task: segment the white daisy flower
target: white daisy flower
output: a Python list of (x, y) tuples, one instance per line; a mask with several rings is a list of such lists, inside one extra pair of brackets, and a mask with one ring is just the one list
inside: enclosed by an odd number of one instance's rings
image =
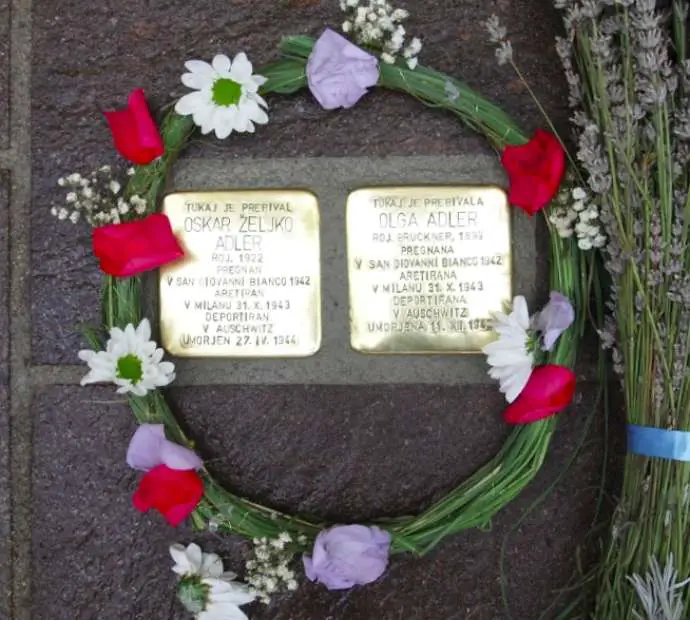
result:
[(534, 361), (534, 344), (529, 332), (530, 318), (526, 301), (523, 296), (516, 296), (513, 300), (511, 313), (507, 315), (501, 312), (494, 313), (494, 330), (500, 337), (495, 341), (490, 343), (483, 348), (483, 352), (487, 355), (487, 361), (491, 368), (488, 375), (500, 381), (500, 391), (505, 394), (506, 399), (509, 403), (514, 401), (524, 388), (531, 374)]
[(122, 394), (129, 392), (142, 397), (149, 391), (167, 385), (175, 379), (174, 364), (161, 361), (165, 351), (157, 346), (155, 341), (151, 341), (151, 328), (148, 319), (143, 319), (136, 329), (133, 324), (128, 324), (124, 330), (115, 327), (110, 330), (110, 338), (107, 343), (105, 351), (81, 350), (78, 354), (79, 358), (88, 364), (90, 371), (81, 381), (81, 385), (103, 382), (112, 382), (119, 386), (117, 392)]
[(177, 588), (177, 597), (189, 612), (198, 620), (247, 620), (247, 616), (239, 607), (255, 600), (256, 596), (245, 584), (235, 581), (236, 574), (223, 571), (223, 563), (218, 555), (205, 553), (195, 544), (191, 544), (186, 548), (178, 543), (170, 546), (170, 553), (175, 563), (172, 570), (180, 576)]
[(216, 55), (211, 64), (197, 60), (187, 61), (184, 66), (190, 71), (182, 75), (182, 83), (195, 91), (185, 95), (176, 103), (175, 110), (179, 115), (192, 115), (195, 124), (201, 128), (202, 135), (214, 131), (218, 139), (225, 139), (233, 132), (255, 132), (254, 123), (267, 124), (268, 116), (264, 109), (268, 106), (265, 101), (258, 93), (258, 88), (266, 82), (266, 78), (259, 75), (252, 75), (253, 68), (245, 53), (238, 53), (232, 61), (225, 55)]

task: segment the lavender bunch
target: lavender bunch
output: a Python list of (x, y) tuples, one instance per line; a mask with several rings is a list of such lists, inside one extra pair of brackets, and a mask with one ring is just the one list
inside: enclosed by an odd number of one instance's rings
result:
[[(690, 230), (689, 170), (690, 156), (690, 64), (686, 55), (687, 0), (673, 0), (670, 11), (658, 10), (655, 0), (555, 0), (556, 7), (563, 11), (566, 38), (557, 39), (557, 49), (566, 72), (578, 158), (587, 180), (587, 203), (595, 204), (606, 241), (602, 252), (611, 281), (607, 302), (608, 318), (600, 333), (602, 344), (613, 350), (614, 369), (620, 378), (629, 424), (690, 431), (690, 253), (688, 249)], [(651, 559), (663, 563), (675, 557), (675, 569), (682, 579), (690, 575), (690, 515), (687, 509), (687, 490), (690, 484), (690, 464), (628, 455), (626, 459), (623, 489), (607, 549), (602, 560), (594, 619), (613, 620), (642, 617), (639, 579), (631, 582), (631, 576), (643, 573)], [(676, 592), (679, 618), (690, 618), (688, 592)]]

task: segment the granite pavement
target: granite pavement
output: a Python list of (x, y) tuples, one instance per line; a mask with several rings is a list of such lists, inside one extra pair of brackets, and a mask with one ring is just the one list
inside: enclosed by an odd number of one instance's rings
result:
[[(240, 570), (248, 548), (242, 541), (167, 527), (156, 514), (139, 515), (129, 503), (137, 477), (124, 464), (124, 451), (135, 425), (126, 405), (107, 387), (80, 388), (76, 351), (84, 344), (74, 326), (98, 319), (98, 273), (86, 228), (55, 223), (48, 210), (59, 197), (56, 178), (115, 160), (101, 110), (122, 105), (130, 89), (144, 87), (155, 108), (184, 92), (178, 80), (185, 60), (245, 50), (258, 65), (273, 58), (279, 37), (292, 33), (314, 34), (341, 21), (336, 0), (86, 2), (82, 0), (0, 0), (0, 395), (0, 618), (19, 620), (166, 620), (186, 617), (174, 597), (167, 548), (172, 542), (198, 541), (222, 554), (228, 567)], [(501, 396), (488, 384), (434, 385), (427, 381), (372, 385), (270, 384), (263, 385), (203, 384), (202, 371), (187, 364), (188, 385), (171, 389), (171, 399), (220, 479), (242, 493), (285, 510), (310, 512), (341, 521), (419, 511), (478, 468), (498, 450), (508, 431), (500, 421)], [(332, 593), (311, 584), (249, 613), (258, 620), (535, 619), (552, 617), (551, 603), (573, 574), (578, 546), (585, 544), (595, 518), (605, 454), (597, 385), (583, 380), (575, 406), (563, 416), (545, 464), (532, 485), (496, 518), (490, 530), (459, 533), (423, 558), (396, 557), (382, 581), (348, 593)], [(348, 113), (325, 113), (307, 94), (271, 100), (271, 124), (256, 137), (241, 136), (221, 144), (201, 139), (191, 146), (189, 157), (290, 160), (307, 157), (381, 158), (391, 156), (490, 156), (486, 143), (447, 115), (398, 94), (374, 92)], [(524, 88), (506, 67), (497, 67), (480, 23), (495, 11), (509, 27), (518, 62), (554, 121), (563, 128), (567, 114), (563, 82), (551, 42), (559, 20), (550, 3), (542, 0), (400, 0), (412, 13), (408, 30), (424, 37), (423, 62), (457, 75), (505, 107), (530, 130), (543, 123)], [(579, 374), (594, 376), (591, 347)], [(554, 481), (560, 482), (544, 501), (533, 504)], [(566, 471), (577, 445), (582, 449)], [(502, 572), (508, 601), (502, 601)], [(544, 250), (543, 230), (536, 245)]]

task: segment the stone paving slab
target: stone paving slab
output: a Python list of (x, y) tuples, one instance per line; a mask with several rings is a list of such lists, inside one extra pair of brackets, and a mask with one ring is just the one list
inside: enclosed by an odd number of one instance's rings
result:
[[(244, 384), (248, 383), (347, 384), (412, 383), (448, 384), (490, 382), (485, 361), (482, 355), (362, 355), (350, 347), (349, 310), (345, 212), (348, 193), (358, 188), (393, 185), (505, 185), (504, 174), (494, 155), (473, 154), (462, 156), (425, 157), (250, 159), (187, 159), (177, 166), (170, 183), (169, 191), (287, 187), (307, 189), (315, 193), (319, 203), (320, 219), (322, 324), (322, 342), (320, 350), (314, 355), (303, 359), (281, 360), (178, 360), (181, 373), (206, 377), (210, 374), (222, 374), (227, 383)], [(512, 209), (511, 215), (513, 291), (525, 295), (531, 307), (547, 296), (547, 268), (536, 252), (536, 219)]]
[[(25, 345), (25, 333), (13, 334), (13, 425), (15, 511), (14, 620), (60, 620), (89, 619), (180, 620), (188, 617), (174, 600), (167, 545), (195, 540), (224, 556), (228, 567), (242, 572), (248, 545), (235, 539), (168, 528), (157, 514), (139, 515), (130, 504), (137, 477), (124, 463), (124, 452), (135, 425), (132, 415), (110, 389), (49, 385), (79, 380), (76, 353), (82, 344), (73, 327), (81, 321), (97, 321), (99, 276), (87, 229), (56, 224), (46, 213), (58, 197), (57, 177), (118, 160), (100, 111), (122, 105), (129, 90), (143, 86), (156, 109), (185, 92), (178, 81), (185, 60), (245, 50), (257, 65), (274, 58), (279, 37), (293, 32), (314, 34), (341, 21), (336, 0), (256, 0), (123, 3), (89, 3), (82, 0), (33, 1), (33, 49), (13, 50), (14, 84), (28, 85), (26, 68), (17, 59), (31, 59), (31, 322), (32, 352)], [(417, 510), (444, 493), (496, 452), (507, 431), (498, 416), (503, 404), (494, 386), (469, 384), (460, 389), (427, 385), (342, 387), (326, 386), (189, 387), (170, 391), (218, 478), (255, 498), (292, 511), (303, 510), (343, 520)], [(249, 609), (253, 620), (395, 620), (399, 618), (493, 620), (505, 617), (501, 603), (499, 559), (502, 542), (523, 513), (563, 469), (592, 408), (596, 387), (583, 385), (583, 400), (563, 417), (546, 462), (533, 484), (495, 520), (491, 532), (462, 532), (423, 559), (397, 557), (382, 582), (347, 593), (331, 593), (310, 583), (266, 608)], [(346, 114), (321, 111), (308, 94), (271, 100), (271, 124), (253, 137), (241, 135), (223, 144), (197, 139), (190, 149), (190, 156), (238, 161), (252, 158), (435, 156), (491, 156), (484, 142), (450, 117), (401, 95), (374, 92)], [(479, 22), (495, 11), (509, 27), (520, 66), (558, 125), (567, 117), (563, 79), (550, 42), (559, 25), (555, 10), (541, 0), (401, 2), (414, 13), (407, 30), (425, 37), (424, 62), (457, 75), (506, 107), (529, 129), (544, 124), (524, 88), (505, 67), (498, 68)], [(525, 519), (506, 545), (512, 618), (535, 619), (572, 574), (576, 550), (591, 526), (597, 497), (603, 437), (600, 424), (560, 487)], [(25, 181), (13, 207), (13, 260), (24, 253), (28, 151), (20, 144), (22, 158), (14, 178)], [(3, 438), (7, 438), (0, 380), (0, 537), (3, 533)], [(41, 387), (30, 412), (24, 409), (28, 384), (18, 373)], [(22, 309), (24, 284), (15, 268), (13, 308)], [(19, 136), (28, 116), (13, 108), (13, 135)], [(12, 164), (11, 151), (0, 151), (0, 165)], [(0, 150), (2, 134), (4, 90), (0, 88)], [(0, 254), (4, 235), (0, 179)], [(9, 603), (0, 590), (0, 619)], [(0, 562), (0, 588), (10, 569)], [(14, 0), (13, 6), (25, 12), (29, 0)], [(29, 101), (28, 93), (17, 91), (13, 101)], [(536, 248), (545, 249), (543, 233)], [(3, 280), (0, 268), (0, 309)]]
[[(8, 366), (9, 342), (6, 336), (9, 332), (8, 297), (9, 290), (8, 255), (8, 232), (9, 174), (0, 170), (0, 335), (0, 405), (0, 558), (10, 558), (10, 490), (9, 413)], [(11, 573), (9, 561), (0, 561), (0, 618), (9, 617), (9, 600)]]
[[(453, 486), (495, 453), (506, 430), (494, 412), (500, 409), (495, 392), (479, 385), (463, 392), (452, 388), (384, 387), (249, 387), (173, 390), (173, 396), (208, 463), (223, 481), (252, 497), (290, 511), (312, 512), (341, 521), (417, 511)], [(109, 388), (57, 387), (45, 390), (35, 401), (33, 576), (33, 619), (42, 620), (117, 618), (157, 620), (184, 618), (173, 599), (168, 544), (195, 540), (221, 553), (230, 568), (240, 571), (247, 556), (247, 544), (228, 537), (195, 534), (184, 526), (173, 531), (157, 514), (140, 515), (129, 505), (138, 475), (123, 462), (127, 443), (136, 426), (131, 414)], [(545, 465), (527, 491), (498, 516), (490, 532), (469, 531), (458, 534), (423, 559), (396, 557), (383, 581), (348, 593), (330, 593), (310, 583), (266, 608), (256, 607), (251, 617), (258, 620), (445, 618), (492, 620), (502, 616), (499, 580), (500, 546), (522, 513), (563, 470), (595, 402), (597, 387), (584, 384), (578, 406), (563, 417)], [(528, 517), (507, 543), (509, 584), (514, 618), (534, 618), (553, 598), (553, 590), (565, 584), (574, 568), (574, 552), (591, 525), (601, 464), (601, 428), (596, 427), (589, 441), (558, 489)]]
[[(32, 259), (34, 267), (32, 307), (33, 361), (40, 363), (74, 363), (81, 341), (73, 326), (85, 321), (97, 321), (98, 270), (90, 251), (89, 231), (63, 223), (59, 227), (47, 213), (52, 203), (62, 197), (55, 183), (60, 176), (73, 171), (87, 171), (103, 163), (118, 161), (100, 110), (122, 105), (131, 89), (144, 86), (156, 107), (185, 92), (179, 81), (184, 61), (192, 57), (209, 58), (217, 52), (246, 50), (257, 66), (275, 57), (275, 47), (283, 34), (320, 32), (326, 24), (336, 25), (342, 20), (335, 0), (307, 3), (267, 0), (221, 4), (208, 0), (194, 0), (183, 5), (156, 0), (146, 3), (90, 4), (80, 0), (60, 0), (54, 3), (36, 2), (33, 10), (32, 125), (33, 170)], [(257, 157), (431, 155), (489, 153), (484, 141), (457, 123), (450, 114), (424, 108), (411, 98), (392, 93), (374, 92), (349, 112), (322, 111), (308, 94), (271, 100), (271, 123), (253, 136), (238, 136), (221, 144), (200, 139), (191, 152), (208, 156)], [(408, 29), (425, 37), (424, 62), (443, 70), (452, 70), (489, 97), (499, 100), (530, 128), (542, 123), (529, 97), (506, 68), (498, 68), (493, 61), (493, 50), (478, 22), (496, 10), (514, 30), (524, 71), (556, 119), (563, 118), (564, 102), (554, 85), (563, 84), (554, 51), (533, 42), (548, 40), (557, 18), (552, 10), (541, 18), (537, 0), (502, 1), (481, 8), (474, 3), (436, 0), (431, 5), (408, 4), (414, 14)]]
[(10, 90), (9, 86), (10, 46), (10, 0), (0, 0), (0, 148), (7, 148), (10, 142), (9, 137), (9, 122)]

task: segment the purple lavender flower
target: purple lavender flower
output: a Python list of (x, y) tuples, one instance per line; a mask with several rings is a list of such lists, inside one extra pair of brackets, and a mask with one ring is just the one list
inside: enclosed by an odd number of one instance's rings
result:
[(308, 61), (306, 70), (309, 89), (323, 108), (328, 110), (341, 107), (350, 108), (366, 93), (368, 88), (376, 84), (379, 76), (378, 63), (376, 57), (364, 51), (331, 29), (326, 29), (316, 42)]
[(572, 325), (574, 318), (574, 310), (569, 300), (560, 293), (555, 291), (550, 293), (550, 300), (540, 313), (535, 317), (533, 326), (535, 330), (542, 332), (543, 337), (542, 349), (549, 352), (562, 333)]
[(142, 424), (133, 435), (128, 448), (126, 460), (129, 466), (136, 470), (148, 471), (161, 464), (165, 465), (171, 469), (182, 470), (196, 470), (203, 467), (203, 462), (195, 452), (165, 438), (163, 424)]
[(386, 569), (388, 562), (390, 539), (389, 533), (378, 528), (359, 525), (348, 525), (346, 526), (336, 526), (320, 532), (316, 539), (311, 557), (304, 555), (303, 560), (306, 575), (309, 580), (319, 582), (330, 590), (348, 589), (356, 585), (368, 584), (378, 579)]

